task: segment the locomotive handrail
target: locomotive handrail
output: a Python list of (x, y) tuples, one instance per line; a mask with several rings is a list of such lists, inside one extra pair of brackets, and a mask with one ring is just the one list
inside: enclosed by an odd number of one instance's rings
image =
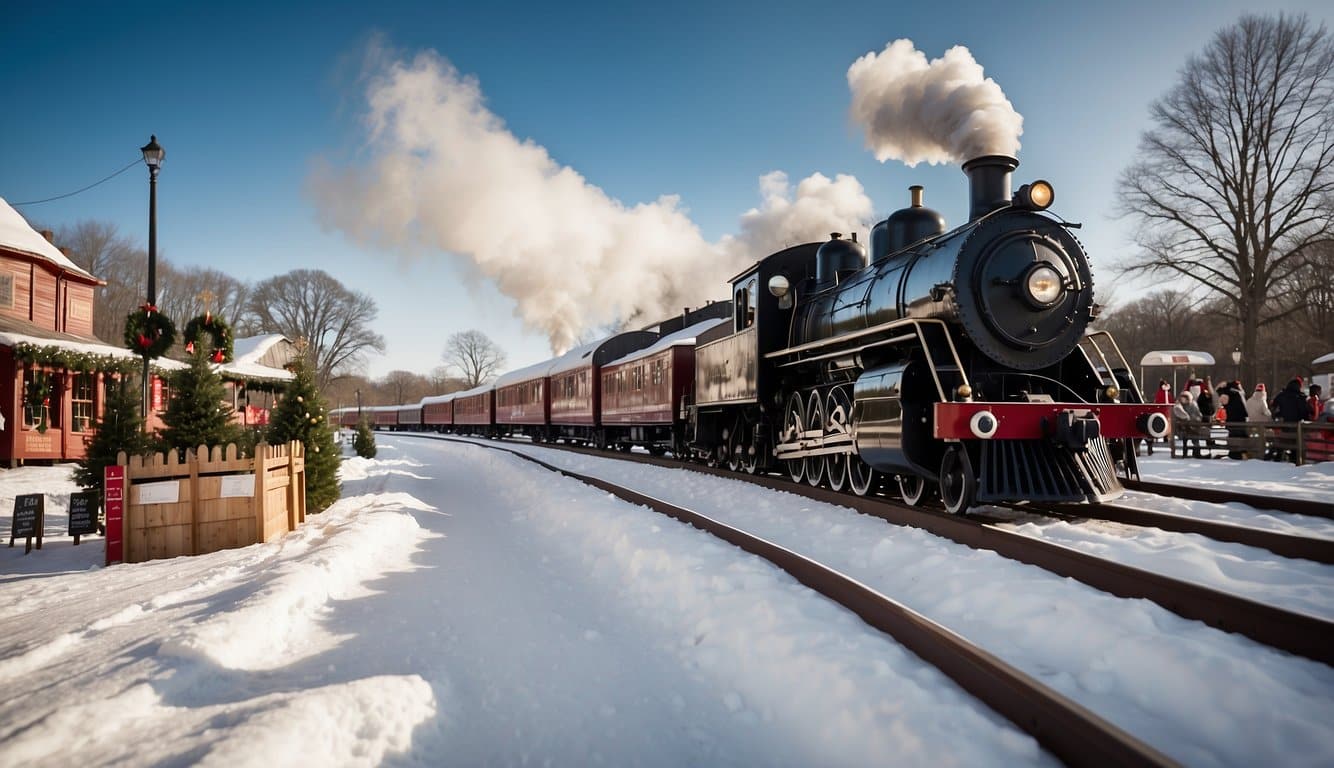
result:
[[(952, 400), (940, 379), (937, 364), (931, 351), (926, 336), (925, 327), (939, 327), (962, 384), (970, 384), (950, 332), (949, 325), (942, 320), (934, 318), (902, 318), (839, 337), (838, 341), (845, 341), (887, 331), (911, 328), (910, 332), (884, 338), (852, 348), (845, 347), (813, 357), (806, 357), (777, 364), (779, 368), (804, 364), (816, 361), (858, 353), (867, 349), (901, 342), (916, 338), (920, 343), (924, 353), (941, 401)], [(802, 351), (830, 346), (830, 339), (824, 339), (766, 354), (766, 359), (796, 354)]]
[(1142, 403), (1144, 399), (1142, 391), (1123, 353), (1112, 335), (1107, 330), (1098, 330), (1087, 334), (1081, 341), (1088, 341), (1102, 359), (1109, 375), (1113, 376), (1113, 383), (1115, 383), (1114, 369), (1104, 353), (1096, 338), (1101, 336), (1106, 338), (1122, 364), (1121, 369), (1126, 371), (1127, 376), (1132, 385), (1133, 390)]

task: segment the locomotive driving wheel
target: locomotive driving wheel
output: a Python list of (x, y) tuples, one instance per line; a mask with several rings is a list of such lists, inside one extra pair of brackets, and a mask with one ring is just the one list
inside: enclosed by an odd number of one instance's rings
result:
[[(817, 389), (809, 395), (806, 413), (806, 425), (808, 430), (818, 430), (822, 436), (826, 433), (824, 401)], [(819, 486), (825, 474), (826, 455), (809, 456), (805, 460), (805, 473), (807, 483), (812, 486)]]
[(899, 474), (897, 478), (900, 495), (905, 503), (911, 506), (917, 506), (926, 495), (927, 481), (920, 476), (913, 474)]
[[(836, 387), (830, 391), (827, 401), (828, 435), (833, 436), (841, 436), (848, 433), (851, 410), (851, 402), (844, 387)], [(850, 459), (855, 459), (856, 455), (841, 453), (827, 455), (826, 459), (827, 475), (830, 488), (835, 491), (841, 491), (848, 479)]]
[[(800, 393), (794, 392), (789, 398), (784, 417), (783, 436), (783, 442), (799, 441), (805, 430), (805, 412), (804, 401)], [(801, 482), (804, 478), (806, 461), (802, 459), (785, 460), (787, 471), (793, 482)]]
[(867, 496), (875, 484), (878, 473), (861, 459), (857, 454), (847, 456), (847, 466), (848, 484), (853, 493), (859, 496)]
[(951, 514), (959, 514), (965, 512), (973, 503), (976, 493), (976, 481), (966, 449), (961, 444), (954, 444), (946, 450), (942, 459), (940, 475), (940, 495), (947, 511)]

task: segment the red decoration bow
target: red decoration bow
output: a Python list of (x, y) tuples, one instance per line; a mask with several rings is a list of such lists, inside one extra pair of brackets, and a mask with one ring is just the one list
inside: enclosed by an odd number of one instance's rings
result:
[(194, 342), (187, 342), (185, 347), (185, 351), (189, 354), (193, 354), (195, 350)]
[(152, 341), (145, 335), (141, 333), (138, 335), (137, 342), (138, 346), (144, 349), (148, 349), (152, 345)]
[(222, 363), (224, 358), (224, 353), (222, 349), (218, 349), (213, 352), (212, 357), (212, 361), (215, 363)]

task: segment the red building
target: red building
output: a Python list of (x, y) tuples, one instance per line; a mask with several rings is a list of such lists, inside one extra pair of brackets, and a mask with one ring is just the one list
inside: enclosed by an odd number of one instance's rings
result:
[[(92, 428), (103, 412), (106, 384), (120, 374), (139, 382), (142, 358), (121, 347), (106, 342), (92, 335), (97, 288), (105, 283), (79, 267), (51, 242), (50, 232), (38, 233), (5, 201), (0, 198), (0, 464), (14, 465), (31, 460), (64, 461), (82, 459)], [(255, 356), (218, 369), (221, 376), (230, 380), (239, 421), (253, 424), (266, 417), (272, 394), (263, 394), (261, 415), (244, 383), (252, 382), (251, 390), (280, 388), (291, 375), (287, 371), (266, 365), (272, 357), (284, 355), (291, 342), (278, 338), (255, 343), (266, 345)], [(149, 429), (159, 429), (169, 393), (162, 379), (152, 376)], [(181, 362), (162, 358), (153, 361), (154, 369), (165, 371), (183, 367)]]

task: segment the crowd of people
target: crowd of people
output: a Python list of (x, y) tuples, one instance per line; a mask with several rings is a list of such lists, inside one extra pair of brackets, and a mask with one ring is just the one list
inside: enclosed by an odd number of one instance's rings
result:
[[(1211, 427), (1225, 424), (1229, 437), (1227, 444), (1229, 458), (1239, 459), (1247, 456), (1248, 424), (1294, 423), (1304, 421), (1326, 422), (1334, 425), (1334, 396), (1326, 400), (1320, 384), (1311, 383), (1307, 388), (1301, 376), (1295, 377), (1276, 395), (1270, 397), (1263, 383), (1258, 383), (1248, 398), (1239, 380), (1226, 381), (1215, 387), (1210, 377), (1198, 378), (1192, 376), (1174, 399), (1171, 383), (1162, 378), (1154, 397), (1155, 403), (1173, 406), (1172, 412), (1184, 454), (1189, 447), (1196, 458), (1202, 457), (1201, 448), (1214, 448)], [(1277, 448), (1266, 451), (1265, 458), (1283, 460), (1291, 452)], [(1333, 457), (1323, 455), (1327, 449), (1322, 446), (1317, 461)], [(1334, 430), (1326, 430), (1326, 442), (1334, 437)], [(1153, 454), (1153, 441), (1148, 441), (1148, 453)]]

